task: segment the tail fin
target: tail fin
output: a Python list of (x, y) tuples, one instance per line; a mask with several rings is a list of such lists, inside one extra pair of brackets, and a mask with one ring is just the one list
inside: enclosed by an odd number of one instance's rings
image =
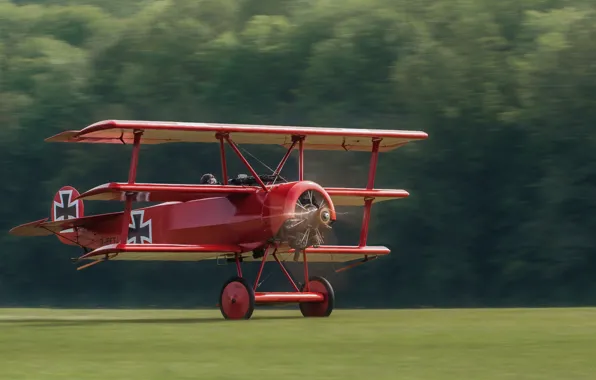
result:
[[(84, 205), (82, 200), (76, 199), (80, 194), (74, 187), (68, 186), (64, 186), (56, 193), (53, 200), (50, 214), (51, 216), (51, 221), (58, 221), (70, 219), (75, 219), (83, 217), (84, 213)], [(61, 234), (65, 237), (59, 236), (57, 237), (62, 243), (70, 245), (76, 245), (73, 241), (77, 241), (77, 234), (74, 229), (61, 230)]]

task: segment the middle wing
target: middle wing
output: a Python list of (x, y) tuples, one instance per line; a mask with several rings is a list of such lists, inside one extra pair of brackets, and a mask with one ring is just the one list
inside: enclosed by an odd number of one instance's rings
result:
[[(219, 185), (158, 184), (150, 183), (136, 183), (132, 184), (113, 182), (98, 186), (80, 195), (77, 199), (94, 200), (124, 201), (127, 193), (135, 194), (134, 200), (138, 202), (164, 202), (177, 201), (181, 202), (218, 196), (223, 197), (235, 195), (246, 195), (258, 192), (261, 188), (249, 186)], [(331, 198), (335, 206), (363, 206), (366, 199), (370, 199), (376, 202), (408, 197), (409, 193), (405, 190), (393, 189), (367, 189), (327, 187), (325, 189)]]
[(197, 185), (175, 184), (162, 184), (136, 183), (132, 184), (112, 182), (98, 186), (80, 195), (77, 199), (96, 200), (117, 200), (121, 201), (126, 199), (126, 193), (134, 193), (136, 202), (161, 202), (176, 201), (183, 202), (191, 200), (221, 196), (228, 196), (236, 194), (253, 194), (261, 188), (226, 185)]

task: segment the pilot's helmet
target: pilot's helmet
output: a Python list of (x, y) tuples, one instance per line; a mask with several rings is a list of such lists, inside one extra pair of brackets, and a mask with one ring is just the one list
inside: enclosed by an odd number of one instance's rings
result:
[(201, 177), (200, 182), (202, 184), (209, 184), (213, 185), (217, 184), (217, 181), (214, 175), (213, 175), (209, 173), (205, 174)]

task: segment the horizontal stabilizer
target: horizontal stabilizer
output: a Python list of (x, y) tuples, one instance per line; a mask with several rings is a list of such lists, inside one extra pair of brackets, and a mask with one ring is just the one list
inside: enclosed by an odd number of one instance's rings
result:
[(118, 213), (103, 214), (83, 217), (75, 219), (71, 219), (47, 222), (48, 218), (28, 223), (15, 227), (9, 231), (10, 234), (18, 236), (45, 236), (59, 233), (62, 231), (78, 227), (86, 227), (84, 228), (96, 227), (106, 222), (119, 218), (122, 214), (122, 212), (116, 212)]
[(49, 230), (45, 229), (41, 227), (49, 218), (45, 218), (40, 220), (29, 222), (15, 227), (10, 230), (9, 233), (16, 236), (45, 236), (54, 234)]
[(124, 201), (126, 198), (126, 193), (135, 193), (134, 201), (141, 202), (164, 202), (177, 201), (182, 202), (193, 200), (221, 196), (227, 196), (235, 194), (249, 194), (254, 193), (260, 188), (254, 187), (247, 187), (227, 185), (198, 185), (176, 184), (164, 184), (136, 183), (132, 184), (112, 182), (98, 186), (80, 195), (77, 199), (94, 200), (109, 200)]
[(167, 244), (111, 244), (96, 249), (80, 257), (79, 259), (90, 259), (99, 260), (103, 259), (116, 260), (166, 261), (198, 261), (212, 259), (216, 259), (224, 254), (228, 254), (233, 255), (242, 251), (241, 247), (234, 245), (189, 245)]
[(325, 188), (325, 189), (331, 198), (335, 206), (364, 206), (366, 200), (370, 199), (374, 203), (388, 200), (408, 197), (409, 193), (405, 190), (397, 189), (370, 189), (348, 188)]
[(91, 125), (79, 131), (66, 131), (45, 140), (52, 142), (69, 142), (115, 144), (132, 144), (134, 140), (134, 130), (143, 130), (141, 144), (151, 144), (191, 142), (217, 143), (216, 134), (229, 134), (237, 144), (279, 145), (287, 147), (291, 145), (293, 136), (301, 136), (306, 137), (302, 148), (309, 150), (372, 151), (372, 139), (381, 139), (378, 151), (383, 152), (395, 149), (411, 141), (425, 139), (429, 136), (424, 132), (418, 131), (374, 129), (338, 128), (288, 126), (254, 125), (236, 124), (202, 123), (153, 121), (118, 120), (104, 120)]

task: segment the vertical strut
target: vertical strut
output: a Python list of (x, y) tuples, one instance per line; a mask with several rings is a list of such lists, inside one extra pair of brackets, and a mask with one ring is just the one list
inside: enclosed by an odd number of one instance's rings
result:
[[(259, 270), (254, 284), (253, 288), (256, 292), (257, 286), (258, 288), (259, 281), (263, 271), (265, 263), (269, 254), (270, 246), (267, 246), (265, 250)], [(277, 246), (274, 250), (273, 254), (277, 253)]]
[(242, 271), (240, 261), (240, 256), (239, 254), (235, 254), (236, 267), (237, 271), (237, 275), (242, 278)]
[(217, 137), (219, 139), (220, 145), (221, 166), (222, 174), (222, 180), (224, 185), (228, 185), (227, 166), (224, 141), (223, 140), (223, 136), (222, 136), (218, 134)]
[(294, 281), (291, 276), (286, 269), (283, 264), (278, 258), (275, 252), (274, 251), (273, 256), (274, 258), (279, 265), (282, 271), (285, 275), (296, 292), (300, 292)]
[[(366, 190), (370, 190), (374, 188), (374, 182), (375, 178), (378, 159), (378, 152), (381, 139), (377, 139), (373, 138), (373, 144), (371, 157), (370, 164), (369, 173)], [(363, 217), (360, 236), (359, 243), (360, 247), (366, 246), (369, 226), (370, 214), (371, 209), (372, 205), (372, 199), (366, 199), (365, 202)]]
[(304, 268), (304, 283), (305, 285), (304, 290), (308, 292), (309, 290), (310, 292), (309, 282), (308, 265), (307, 260), (306, 249), (302, 249), (303, 260)]
[[(138, 159), (140, 148), (141, 135), (143, 134), (143, 130), (134, 130), (134, 142), (128, 177), (128, 184), (134, 184), (136, 179), (137, 167), (138, 163)], [(125, 209), (122, 215), (122, 229), (120, 239), (120, 244), (127, 244), (129, 223), (130, 223), (129, 219), (132, 209), (132, 205), (134, 194), (130, 193), (126, 193)]]
[(304, 137), (299, 138), (299, 181), (303, 181), (304, 173), (304, 150), (303, 145)]

